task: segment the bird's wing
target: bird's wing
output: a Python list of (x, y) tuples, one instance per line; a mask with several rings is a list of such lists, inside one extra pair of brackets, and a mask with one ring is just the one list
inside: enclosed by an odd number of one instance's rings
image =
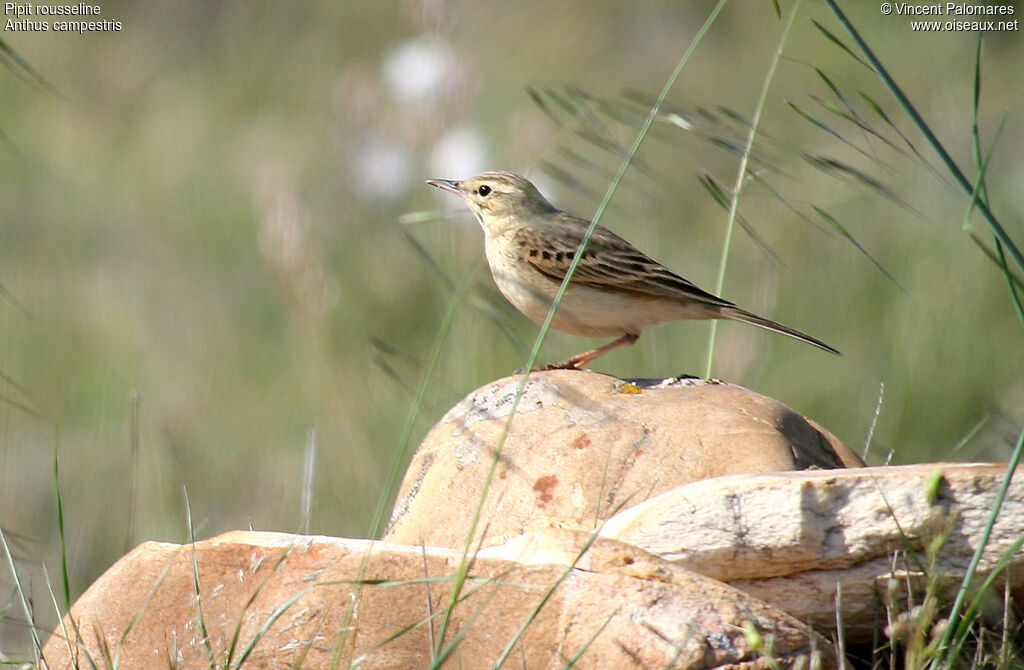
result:
[[(625, 240), (606, 228), (597, 226), (573, 275), (572, 284), (651, 297), (695, 300), (719, 306), (735, 305), (704, 290), (642, 253)], [(575, 256), (589, 223), (585, 220), (560, 212), (547, 219), (542, 225), (520, 228), (515, 234), (515, 241), (522, 259), (542, 274), (557, 282), (563, 280)]]

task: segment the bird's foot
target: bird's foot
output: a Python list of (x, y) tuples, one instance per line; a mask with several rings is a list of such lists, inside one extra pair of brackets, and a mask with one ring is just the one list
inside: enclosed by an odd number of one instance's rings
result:
[(581, 371), (584, 369), (578, 366), (581, 364), (573, 359), (568, 359), (568, 360), (555, 364), (551, 364), (532, 368), (532, 372), (560, 370), (574, 370)]
[[(539, 372), (559, 370), (571, 370), (582, 371), (585, 369), (580, 367), (576, 362), (571, 359), (559, 363), (540, 366), (536, 366), (530, 369), (530, 372)], [(518, 375), (523, 373), (525, 368), (519, 368), (515, 370), (514, 374)]]
[[(627, 333), (620, 338), (598, 348), (578, 354), (562, 362), (554, 364), (532, 368), (531, 372), (559, 370), (584, 370), (583, 366), (607, 352), (620, 347), (633, 344), (638, 338), (640, 334)], [(521, 369), (516, 373), (522, 373)]]

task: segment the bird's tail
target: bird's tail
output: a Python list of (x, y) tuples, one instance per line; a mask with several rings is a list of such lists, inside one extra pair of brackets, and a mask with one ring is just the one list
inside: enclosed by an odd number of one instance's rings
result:
[(795, 339), (811, 344), (836, 355), (841, 355), (838, 350), (818, 339), (794, 329), (733, 306), (724, 306), (719, 309), (719, 317), (743, 322), (786, 335)]

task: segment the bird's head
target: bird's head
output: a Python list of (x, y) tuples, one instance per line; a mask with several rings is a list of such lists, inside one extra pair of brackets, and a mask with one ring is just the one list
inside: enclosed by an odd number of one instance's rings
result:
[(480, 175), (461, 181), (442, 179), (430, 179), (427, 183), (460, 196), (474, 213), (486, 231), (496, 232), (520, 217), (549, 213), (557, 211), (544, 197), (530, 181), (516, 174), (505, 172), (486, 172)]

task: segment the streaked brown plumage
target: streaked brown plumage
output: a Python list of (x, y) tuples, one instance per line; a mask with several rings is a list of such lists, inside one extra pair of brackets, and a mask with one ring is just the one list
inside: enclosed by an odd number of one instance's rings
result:
[[(555, 329), (575, 335), (618, 338), (612, 342), (544, 369), (579, 368), (609, 350), (635, 342), (645, 327), (668, 321), (717, 318), (741, 321), (789, 336), (838, 355), (839, 351), (809, 335), (744, 310), (700, 288), (654, 260), (605, 227), (596, 226), (551, 325)], [(433, 179), (427, 183), (460, 196), (475, 214), (484, 231), (487, 260), (499, 290), (519, 310), (534, 321), (542, 324), (590, 223), (552, 206), (528, 179), (508, 172), (488, 172), (464, 181)]]

